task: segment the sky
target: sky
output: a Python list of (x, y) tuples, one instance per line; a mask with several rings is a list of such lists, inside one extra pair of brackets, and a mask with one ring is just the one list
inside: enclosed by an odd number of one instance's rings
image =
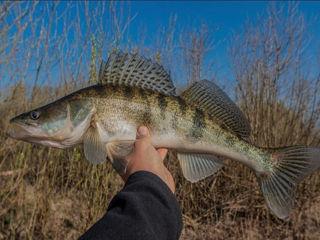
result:
[[(200, 27), (201, 22), (205, 22), (214, 29), (218, 28), (214, 37), (216, 42), (219, 43), (215, 49), (208, 54), (208, 58), (212, 58), (219, 59), (219, 62), (215, 65), (217, 77), (218, 79), (229, 78), (233, 78), (230, 74), (230, 64), (228, 54), (231, 34), (240, 32), (244, 27), (247, 20), (255, 24), (258, 15), (265, 15), (267, 7), (270, 1), (150, 1), (134, 1), (129, 3), (132, 15), (137, 14), (130, 27), (130, 35), (134, 36), (140, 31), (137, 31), (142, 22), (146, 27), (149, 36), (156, 33), (156, 29), (160, 25), (166, 26), (171, 15), (177, 15), (177, 25), (183, 26), (190, 25), (194, 26), (195, 28)], [(310, 43), (310, 52), (314, 54), (315, 52), (319, 51), (318, 41), (315, 41), (320, 38), (319, 19), (317, 19), (320, 12), (320, 1), (301, 1), (299, 4), (299, 9), (305, 16), (308, 22), (316, 22), (310, 26), (309, 34), (313, 39)], [(289, 4), (286, 1), (285, 5)]]
[[(214, 51), (209, 51), (207, 58), (220, 59), (213, 65), (217, 79), (229, 78), (230, 64), (228, 60), (228, 40), (234, 31), (238, 31), (246, 21), (248, 19), (254, 19), (258, 13), (262, 13), (266, 8), (268, 2), (237, 2), (239, 1), (231, 2), (223, 1), (219, 2), (207, 1), (177, 1), (171, 2), (167, 1), (163, 2), (157, 1), (159, 2), (131, 2), (132, 12), (138, 14), (132, 25), (140, 23), (137, 22), (143, 22), (147, 27), (148, 34), (153, 34), (158, 25), (167, 25), (169, 17), (176, 14), (177, 18), (177, 25), (182, 26), (192, 25), (195, 28), (200, 28), (201, 23), (203, 22), (207, 24), (213, 29), (217, 29), (214, 34), (214, 39), (218, 44)], [(131, 29), (135, 28), (131, 25)], [(133, 30), (131, 34), (135, 34)]]
[[(160, 26), (167, 28), (168, 26), (170, 17), (177, 16), (177, 28), (183, 29), (190, 25), (195, 29), (199, 29), (202, 23), (206, 23), (212, 29), (217, 29), (214, 33), (214, 40), (217, 44), (215, 48), (207, 54), (205, 63), (213, 60), (214, 64), (209, 66), (212, 70), (214, 76), (210, 76), (228, 84), (234, 82), (234, 78), (232, 74), (229, 52), (230, 41), (232, 34), (241, 32), (245, 25), (246, 21), (252, 22), (253, 26), (257, 23), (257, 15), (266, 15), (266, 10), (270, 2), (266, 1), (129, 1), (116, 2), (119, 8), (122, 6), (124, 10), (124, 19), (128, 16), (135, 16), (129, 26), (127, 35), (132, 42), (137, 42), (143, 30), (146, 34), (145, 43), (146, 47), (154, 45), (156, 35)], [(308, 36), (311, 39), (308, 51), (312, 67), (311, 72), (316, 73), (318, 66), (316, 63), (320, 50), (319, 42), (320, 37), (319, 24), (320, 1), (301, 1), (299, 4), (299, 11), (304, 14), (308, 23), (314, 23), (309, 25)], [(56, 9), (58, 17), (63, 12), (67, 5), (84, 4), (80, 1), (61, 1)], [(37, 17), (48, 2), (46, 1), (38, 4), (33, 14)], [(30, 63), (26, 74), (34, 77), (36, 71), (32, 67), (38, 65), (35, 63)], [(66, 13), (71, 19), (76, 16), (75, 7), (70, 12)], [(55, 79), (59, 77), (59, 71), (53, 71), (51, 78)], [(5, 72), (1, 74), (1, 68), (0, 67), (0, 76), (8, 79), (11, 77)], [(61, 34), (63, 26), (57, 26), (57, 35)], [(84, 12), (80, 10), (80, 19), (86, 18)], [(72, 38), (72, 32), (68, 36), (71, 45), (74, 40)], [(90, 1), (89, 5), (93, 7), (98, 2)], [(27, 27), (25, 34), (31, 33), (32, 29)], [(48, 17), (44, 16), (41, 21), (48, 22)], [(85, 24), (81, 25), (83, 32), (85, 32)], [(283, 2), (285, 7), (291, 3)], [(89, 12), (89, 16), (93, 16), (94, 12)], [(20, 55), (24, 55), (25, 51), (21, 51)], [(27, 49), (30, 46), (22, 46)], [(43, 74), (43, 80), (47, 77)], [(109, 10), (106, 9), (106, 16)], [(107, 28), (102, 31), (109, 31)], [(176, 40), (179, 36), (175, 36)]]

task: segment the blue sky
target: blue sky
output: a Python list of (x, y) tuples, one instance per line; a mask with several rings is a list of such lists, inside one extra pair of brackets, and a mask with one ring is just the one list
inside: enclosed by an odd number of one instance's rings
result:
[[(200, 26), (201, 22), (209, 24), (213, 29), (218, 28), (215, 34), (215, 40), (220, 43), (216, 48), (208, 54), (208, 58), (218, 59), (220, 61), (215, 65), (217, 77), (219, 79), (226, 78), (230, 80), (230, 65), (228, 55), (228, 48), (232, 34), (240, 32), (247, 20), (254, 23), (257, 19), (257, 15), (265, 15), (267, 7), (270, 1), (151, 1), (134, 1), (129, 3), (132, 15), (137, 14), (130, 28), (130, 35), (134, 36), (138, 34), (139, 28), (142, 24), (146, 27), (148, 36), (147, 40), (153, 40), (151, 35), (155, 34), (159, 25), (167, 26), (169, 17), (173, 15), (177, 14), (177, 25), (182, 26), (192, 25), (196, 28)], [(318, 16), (320, 12), (320, 2), (312, 1), (303, 1), (299, 3), (299, 9), (305, 16), (308, 22), (316, 22), (311, 25), (309, 31), (310, 35), (313, 39), (310, 43), (310, 53), (314, 54), (313, 61), (315, 61), (315, 53), (319, 51), (319, 41), (316, 40), (320, 38), (319, 20)], [(146, 41), (146, 45), (151, 43)]]
[[(177, 28), (182, 29), (191, 26), (196, 29), (199, 29), (202, 22), (206, 23), (213, 29), (217, 29), (214, 34), (214, 39), (217, 44), (216, 48), (208, 53), (205, 63), (211, 60), (214, 61), (212, 76), (207, 77), (213, 77), (227, 84), (233, 82), (233, 76), (231, 72), (231, 66), (228, 49), (232, 33), (240, 33), (247, 20), (251, 22), (255, 25), (258, 15), (265, 15), (267, 7), (270, 3), (266, 1), (138, 1), (124, 2), (117, 2), (119, 8), (123, 6), (125, 18), (129, 13), (129, 8), (131, 16), (137, 15), (129, 26), (128, 33), (130, 40), (134, 42), (138, 40), (142, 31), (144, 30), (146, 35), (146, 39), (145, 43), (146, 47), (154, 45), (156, 35), (160, 26), (167, 28), (171, 16), (177, 15)], [(317, 73), (316, 57), (319, 56), (320, 44), (319, 14), (320, 12), (320, 2), (310, 1), (299, 2), (299, 11), (305, 15), (307, 22), (314, 22), (309, 27), (308, 36), (311, 40), (308, 54), (312, 63), (312, 72)], [(80, 14), (81, 19), (85, 18), (83, 10), (84, 2), (79, 1), (71, 2), (64, 1), (59, 3), (56, 10), (58, 16), (63, 12), (67, 5), (81, 5)], [(26, 71), (26, 77), (33, 80), (35, 75), (36, 57), (35, 59)], [(38, 3), (33, 14), (37, 17), (45, 9), (48, 3), (47, 1)], [(52, 80), (59, 78), (59, 70), (56, 65), (57, 70), (50, 72)], [(72, 20), (76, 16), (75, 7), (69, 13), (67, 11), (68, 19)], [(56, 26), (58, 35), (61, 34), (61, 29), (66, 26), (59, 24)], [(0, 76), (10, 79), (9, 74), (5, 71), (1, 73), (0, 67)], [(71, 45), (73, 41), (73, 32), (68, 33), (68, 39)], [(99, 3), (95, 2), (88, 2), (91, 10)], [(81, 26), (84, 33), (86, 30), (86, 25), (84, 20)], [(27, 28), (25, 32), (26, 37), (31, 32), (31, 28)], [(42, 19), (48, 26), (48, 18), (46, 15)], [(103, 17), (107, 19), (108, 9), (106, 8)], [(19, 51), (22, 60), (26, 51)], [(40, 76), (45, 80), (48, 74), (44, 73)], [(85, 61), (89, 61), (90, 51), (87, 51), (88, 55)], [(13, 66), (11, 70), (13, 73), (18, 66)], [(93, 17), (94, 13), (90, 11), (89, 15)], [(29, 48), (22, 42), (23, 48)], [(83, 66), (88, 69), (88, 62)], [(283, 2), (285, 6), (290, 2)], [(109, 31), (108, 27), (102, 31)], [(64, 45), (62, 49), (69, 45)], [(32, 49), (30, 54), (34, 54)]]
[(158, 26), (162, 25), (166, 26), (171, 15), (177, 15), (177, 25), (183, 28), (184, 27), (190, 25), (198, 29), (203, 21), (214, 29), (216, 29), (214, 38), (218, 45), (213, 51), (209, 52), (207, 57), (220, 60), (212, 67), (216, 68), (215, 73), (218, 79), (226, 78), (230, 78), (229, 71), (230, 71), (228, 59), (228, 42), (232, 33), (239, 30), (246, 21), (248, 19), (256, 20), (255, 19), (257, 15), (264, 12), (268, 3), (269, 2), (241, 2), (237, 1), (233, 2), (221, 1), (222, 2), (204, 1), (177, 1), (137, 2), (130, 2), (132, 14), (138, 13), (131, 27), (131, 33), (132, 35), (136, 34), (135, 30), (142, 23), (146, 25), (147, 30), (150, 35), (155, 34)]

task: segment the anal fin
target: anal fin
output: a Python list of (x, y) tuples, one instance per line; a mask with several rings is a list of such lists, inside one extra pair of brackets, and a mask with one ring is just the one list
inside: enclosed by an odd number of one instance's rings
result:
[(213, 155), (204, 154), (184, 153), (178, 153), (177, 156), (178, 157), (183, 174), (186, 179), (191, 182), (196, 182), (216, 173), (223, 165), (222, 161), (215, 156)]

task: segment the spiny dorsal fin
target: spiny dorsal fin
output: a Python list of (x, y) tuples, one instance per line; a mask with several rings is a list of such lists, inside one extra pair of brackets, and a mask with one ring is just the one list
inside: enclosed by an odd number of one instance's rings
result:
[(106, 62), (102, 61), (100, 68), (99, 77), (99, 83), (103, 85), (111, 84), (110, 85), (138, 87), (143, 89), (147, 89), (168, 95), (175, 95), (175, 88), (172, 81), (170, 77), (163, 68), (163, 67), (158, 64), (146, 59), (143, 57), (136, 54), (132, 54), (119, 52), (111, 53), (111, 54)]
[(197, 106), (206, 111), (222, 123), (231, 131), (241, 137), (249, 137), (251, 129), (248, 121), (244, 115), (235, 103), (215, 84), (207, 80), (203, 80), (193, 84), (185, 91), (179, 96), (185, 100)]

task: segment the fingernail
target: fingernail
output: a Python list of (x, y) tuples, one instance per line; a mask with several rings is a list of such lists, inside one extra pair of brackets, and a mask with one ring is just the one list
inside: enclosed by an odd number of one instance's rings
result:
[(141, 136), (146, 136), (148, 132), (148, 129), (145, 127), (143, 126), (139, 128), (138, 131), (138, 135)]

